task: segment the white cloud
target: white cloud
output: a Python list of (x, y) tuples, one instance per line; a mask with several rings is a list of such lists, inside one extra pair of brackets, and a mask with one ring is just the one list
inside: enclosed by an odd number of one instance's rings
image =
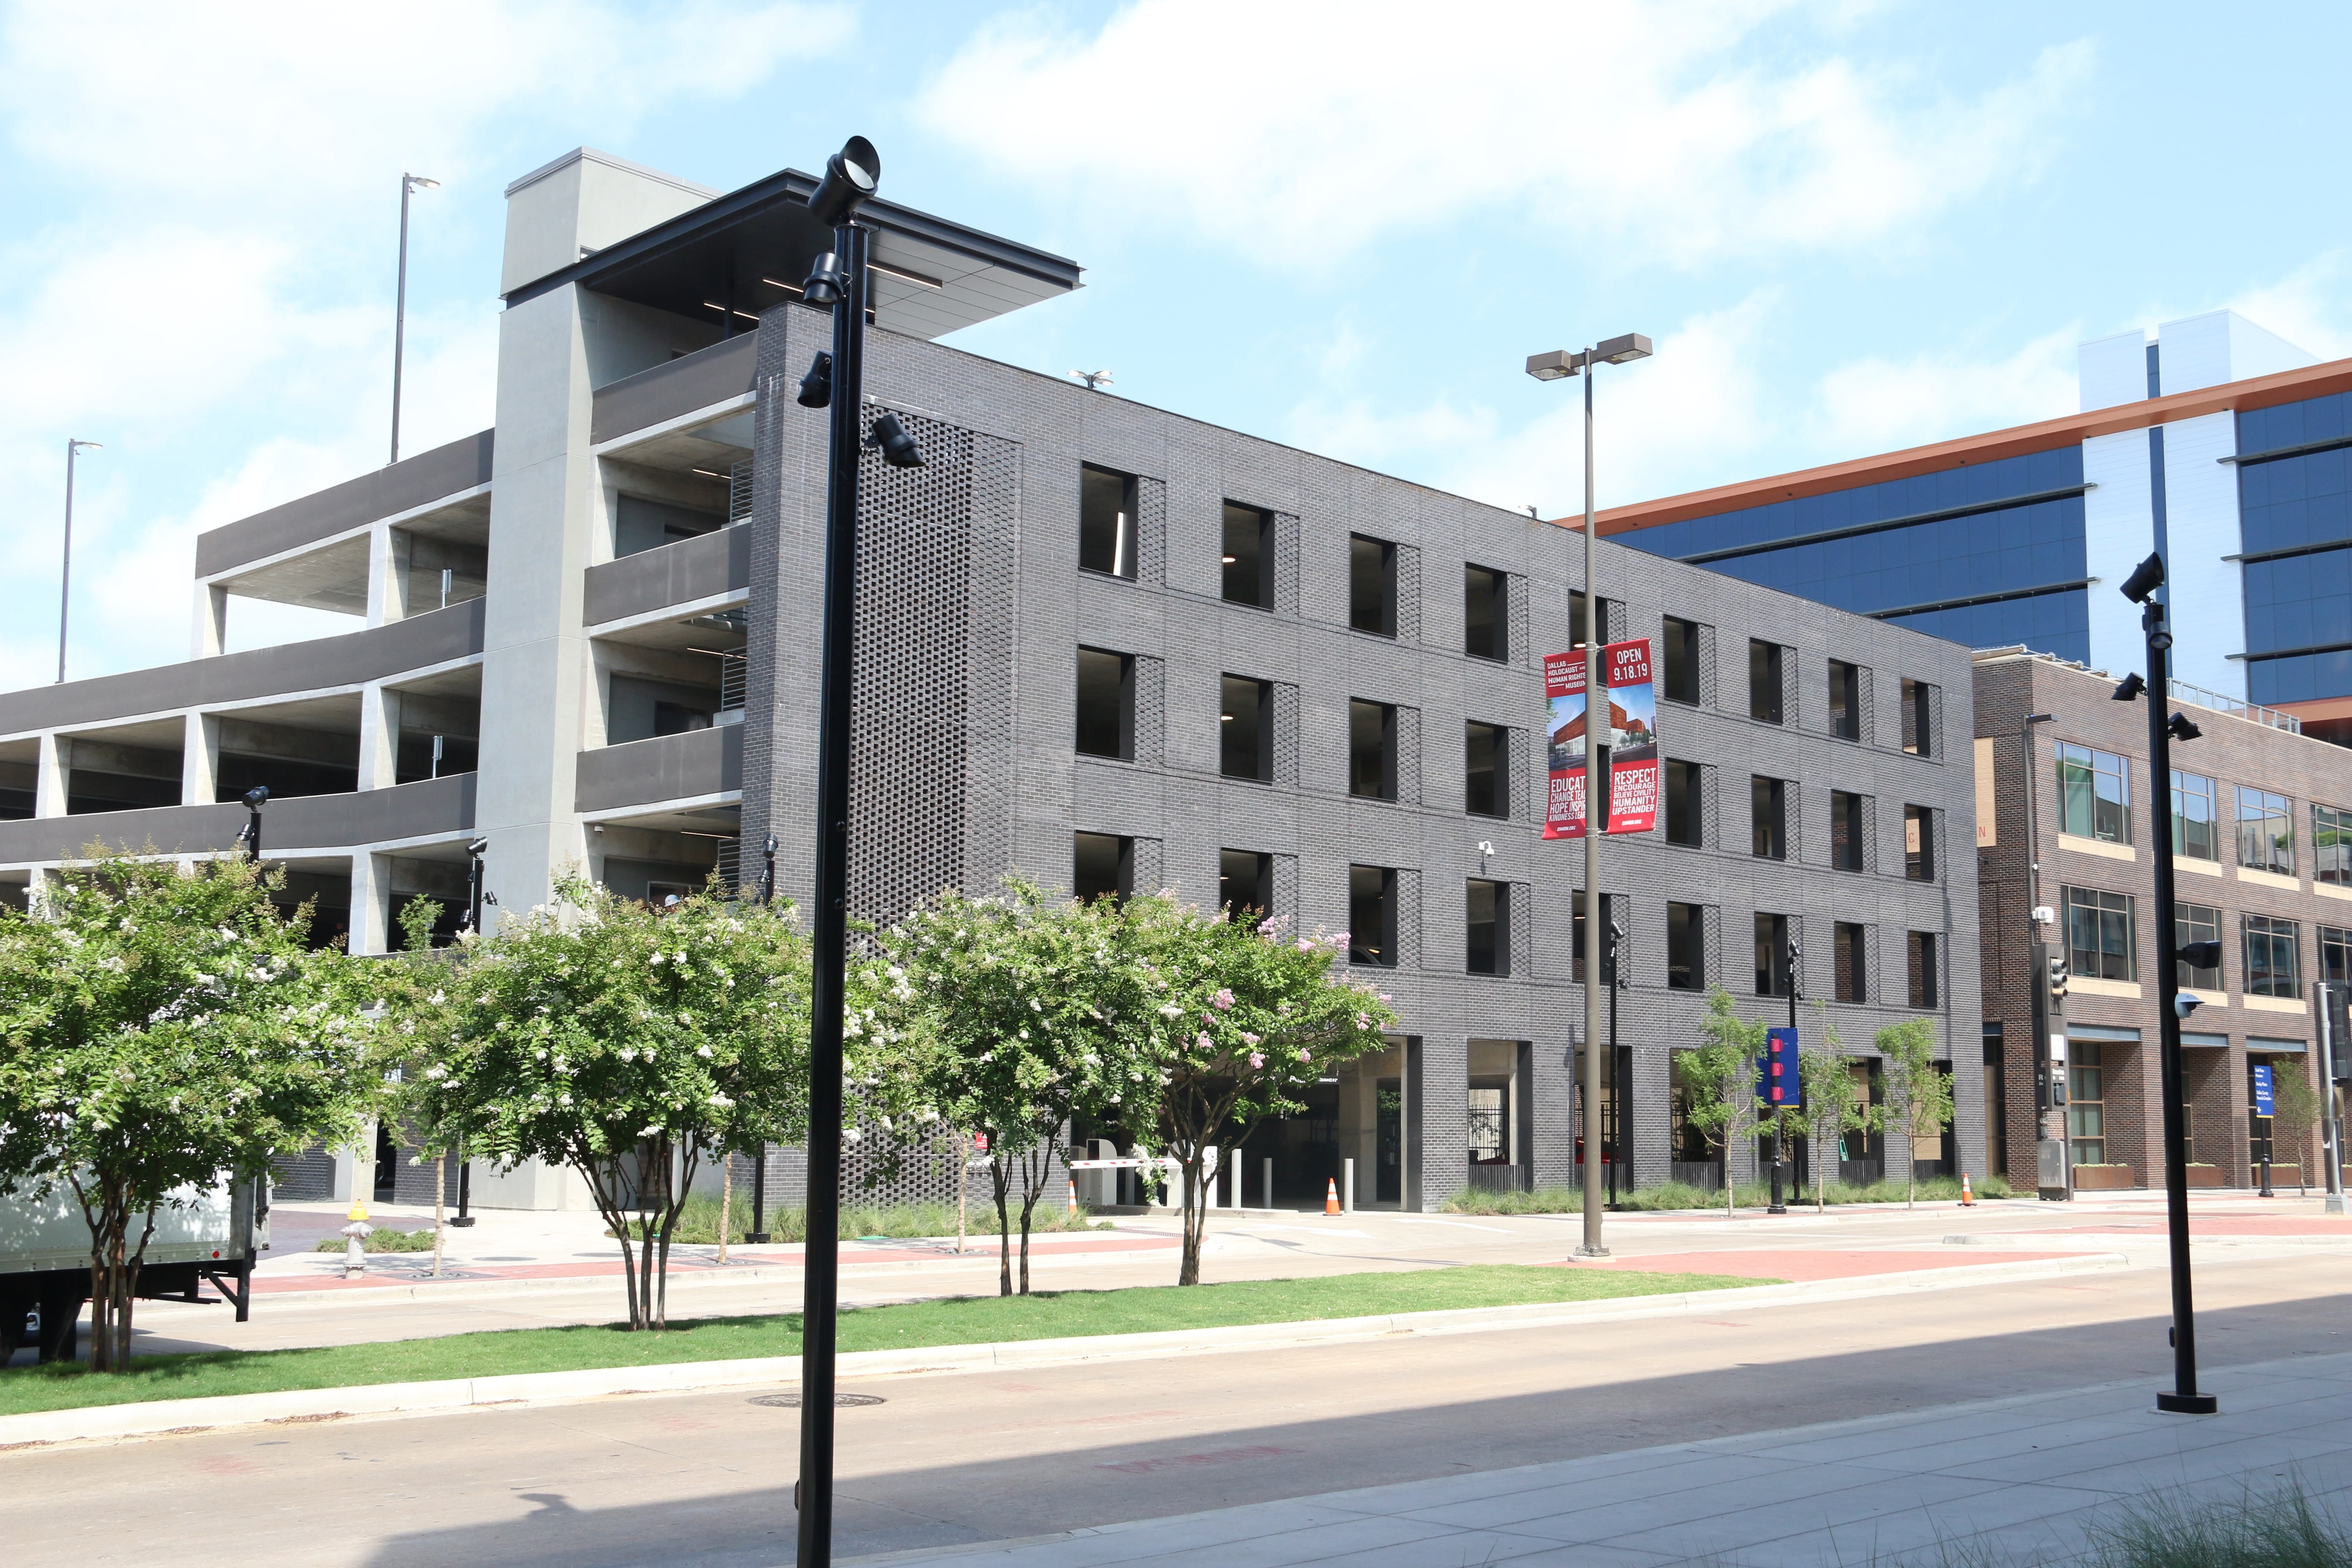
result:
[(2075, 411), (2077, 397), (2075, 349), (2083, 335), (2079, 323), (2070, 323), (2027, 343), (2004, 360), (1952, 350), (1895, 362), (1874, 357), (1835, 367), (1821, 381), (1808, 445), (1831, 458), (1857, 457), (2065, 416)]
[(1394, 228), (1437, 224), (1496, 204), (1512, 205), (1629, 263), (1655, 257), (1685, 265), (1717, 256), (1853, 242), (1893, 233), (1995, 180), (2029, 176), (2068, 88), (2089, 68), (2086, 44), (2048, 50), (2014, 79), (1970, 100), (1952, 98), (1908, 69), (1784, 47), (1810, 17), (1793, 0), (1616, 0), (1574, 5), (1499, 0), (1445, 19), (1404, 0), (1333, 8), (1226, 0), (1140, 0), (1088, 37), (1060, 31), (1031, 14), (985, 28), (928, 83), (920, 100), (929, 124), (997, 167), (1130, 220), (1156, 216), (1310, 266)]
[[(84, 466), (76, 519), (76, 672), (89, 674), (184, 658), (194, 533), (367, 470), (383, 461), (390, 349), (389, 215), (403, 169), (440, 177), (443, 235), (497, 217), (497, 186), (523, 169), (509, 146), (520, 139), (532, 163), (571, 146), (576, 123), (621, 146), (648, 111), (738, 93), (791, 61), (838, 47), (856, 25), (845, 5), (698, 1), (656, 9), (545, 0), (426, 0), (397, 9), (282, 5), (0, 5), (0, 127), (11, 146), (0, 176), (23, 200), (0, 267), (0, 486), (32, 518), (53, 513), (67, 434), (105, 439), (109, 448)], [(494, 385), (495, 305), (437, 310), (411, 299), (403, 450), (412, 453), (488, 425)], [(33, 611), (0, 625), (0, 682), (46, 679), (54, 667), (54, 621), (32, 593)], [(57, 531), (38, 523), (0, 534), (0, 571), (55, 592)], [(233, 640), (303, 634), (304, 613), (255, 605), (235, 618)], [(460, 234), (466, 244), (495, 253), (495, 235)]]
[(2229, 308), (2324, 361), (2352, 357), (2352, 312), (2347, 312), (2346, 280), (2347, 252), (2340, 248), (2326, 252), (2275, 282), (2249, 289), (2229, 301)]

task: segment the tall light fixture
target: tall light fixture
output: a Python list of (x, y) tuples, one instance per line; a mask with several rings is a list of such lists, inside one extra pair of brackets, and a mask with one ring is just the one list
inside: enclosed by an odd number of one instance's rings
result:
[[(2175, 1390), (2157, 1395), (2158, 1411), (2184, 1414), (2215, 1414), (2217, 1397), (2198, 1392), (2186, 1181), (2186, 1125), (2182, 1098), (2181, 1021), (2197, 999), (2179, 995), (2178, 964), (2189, 956), (2178, 947), (2171, 814), (2160, 805), (2152, 812), (2160, 1073), (2172, 1306)], [(2151, 552), (2119, 588), (2126, 598), (2141, 605), (2147, 660), (2146, 678), (2129, 700), (2145, 694), (2148, 701), (2149, 761), (2153, 793), (2170, 778), (2169, 754), (2172, 739), (2193, 740), (2197, 729), (2179, 713), (2165, 716), (2170, 686), (2168, 651), (2174, 640), (2166, 625), (2166, 606), (2155, 595), (2167, 576), (2161, 553)]]
[(58, 657), (57, 681), (61, 683), (66, 679), (72, 519), (76, 465), (79, 451), (85, 448), (99, 449), (102, 443), (69, 437), (68, 444), (68, 468), (66, 480), (61, 579)]
[(267, 785), (256, 785), (243, 793), (242, 801), (248, 812), (248, 823), (237, 837), (245, 846), (247, 862), (258, 863), (261, 850), (262, 808), (271, 796)]
[(439, 189), (439, 181), (405, 173), (402, 176), (401, 205), (390, 448), (390, 463), (399, 461), (400, 420), (404, 337), (404, 306), (408, 248), (410, 195), (415, 189)]
[(846, 938), (846, 871), (859, 465), (863, 447), (875, 446), (895, 468), (921, 466), (922, 454), (894, 416), (883, 414), (862, 430), (862, 353), (871, 288), (870, 232), (856, 221), (858, 208), (877, 189), (880, 160), (870, 141), (853, 135), (827, 162), (824, 176), (808, 200), (812, 216), (835, 231), (834, 249), (816, 258), (802, 291), (804, 303), (834, 310), (830, 364), (814, 363), (799, 392), (802, 405), (829, 409), (826, 541), (822, 624), (816, 847), (813, 928), (813, 990), (803, 1306), (797, 1562), (803, 1568), (826, 1568), (831, 1563), (841, 1142), (844, 1106), (842, 1044)]
[[(1600, 1053), (1602, 1022), (1600, 839), (1606, 823), (1598, 816), (1602, 780), (1600, 737), (1607, 732), (1608, 700), (1601, 681), (1600, 603), (1597, 594), (1593, 462), (1593, 375), (1599, 363), (1622, 364), (1651, 356), (1652, 341), (1640, 334), (1625, 334), (1579, 352), (1556, 351), (1529, 357), (1526, 373), (1542, 382), (1584, 375), (1584, 483), (1583, 568), (1586, 628), (1585, 859), (1584, 879), (1587, 911), (1584, 948), (1585, 1056), (1580, 1096), (1585, 1148), (1583, 1236), (1577, 1256), (1609, 1257), (1603, 1239), (1604, 1187), (1599, 1155), (1602, 1131), (1597, 1109), (1602, 1097)], [(1620, 1095), (1628, 1094), (1631, 1085), (1620, 1085)]]

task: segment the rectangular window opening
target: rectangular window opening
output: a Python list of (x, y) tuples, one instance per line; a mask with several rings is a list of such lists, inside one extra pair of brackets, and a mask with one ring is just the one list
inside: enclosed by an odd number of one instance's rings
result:
[(1136, 576), (1136, 481), (1131, 477), (1087, 465), (1081, 468), (1080, 526), (1080, 565), (1083, 570), (1130, 580)]
[(2065, 887), (2062, 892), (2066, 927), (2070, 973), (2080, 977), (2129, 982), (2137, 979), (2135, 898), (2128, 894)]
[(2315, 858), (2314, 877), (2317, 882), (2336, 886), (2352, 886), (2352, 811), (2315, 804), (2311, 807)]
[(1700, 628), (1697, 623), (1670, 616), (1664, 619), (1662, 633), (1663, 696), (1670, 700), (1696, 705), (1702, 701)]
[(1225, 602), (1269, 610), (1274, 606), (1271, 541), (1274, 521), (1268, 512), (1228, 500), (1223, 505), (1222, 565), (1222, 596)]
[(1355, 865), (1349, 867), (1350, 928), (1349, 932), (1349, 963), (1389, 968), (1397, 965), (1397, 872), (1392, 868)]
[(1934, 811), (1927, 807), (1907, 804), (1904, 809), (1905, 851), (1905, 873), (1907, 879), (1931, 882), (1936, 879)]
[(1833, 933), (1833, 953), (1835, 963), (1835, 999), (1841, 1003), (1860, 1004), (1868, 1002), (1866, 927), (1856, 923), (1836, 921)]
[(1267, 782), (1272, 778), (1272, 683), (1228, 674), (1221, 677), (1220, 749), (1221, 773), (1223, 777)]
[(1696, 847), (1703, 846), (1703, 795), (1700, 763), (1667, 759), (1663, 762), (1664, 809), (1664, 835), (1668, 843)]
[(2130, 814), (2130, 760), (2062, 741), (2056, 746), (2061, 803), (2061, 832), (2126, 846), (2132, 842)]
[(2242, 916), (2244, 986), (2246, 994), (2290, 999), (2301, 996), (2299, 961), (2299, 921), (2250, 914)]
[(1134, 660), (1130, 655), (1081, 647), (1077, 651), (1076, 683), (1076, 750), (1081, 754), (1130, 761), (1134, 753)]
[(1863, 795), (1849, 792), (1832, 791), (1831, 796), (1831, 864), (1836, 868), (1852, 871), (1864, 870), (1867, 867), (1865, 816)]
[(1088, 901), (1106, 897), (1120, 901), (1132, 893), (1133, 838), (1078, 831), (1074, 836), (1073, 895), (1079, 900)]
[(1704, 990), (1706, 983), (1704, 958), (1704, 906), (1671, 901), (1666, 904), (1667, 942), (1667, 988), (1693, 992)]
[(1901, 689), (1903, 732), (1903, 748), (1906, 752), (1924, 757), (1935, 755), (1932, 730), (1932, 694), (1937, 689), (1927, 683), (1905, 677)]
[(1349, 536), (1349, 624), (1352, 629), (1388, 637), (1396, 636), (1396, 545), (1362, 535)]
[(1357, 797), (1392, 801), (1397, 798), (1397, 735), (1396, 709), (1391, 705), (1353, 699), (1349, 701), (1349, 794)]
[(1830, 660), (1828, 666), (1830, 733), (1838, 738), (1858, 742), (1862, 734), (1861, 674), (1858, 666), (1849, 662)]
[(1790, 926), (1787, 915), (1759, 912), (1753, 916), (1755, 992), (1759, 996), (1787, 996), (1791, 994), (1793, 974), (1790, 963)]
[(1220, 850), (1219, 873), (1219, 902), (1221, 909), (1231, 910), (1234, 921), (1254, 925), (1271, 912), (1272, 857), (1267, 854), (1225, 848)]
[(1507, 661), (1507, 575), (1503, 572), (1475, 565), (1465, 565), (1465, 652), (1468, 656), (1499, 661)]
[(1759, 858), (1787, 859), (1786, 781), (1756, 776), (1751, 778), (1752, 855)]
[(1783, 722), (1782, 647), (1758, 639), (1749, 641), (1749, 712), (1752, 720), (1779, 725)]
[(2215, 780), (2174, 769), (2170, 775), (2170, 804), (2174, 852), (2179, 857), (2212, 861), (2220, 860), (2218, 795)]
[[(2175, 950), (2194, 942), (2210, 941), (2218, 943), (2222, 940), (2221, 911), (2217, 908), (2176, 901)], [(2176, 960), (2177, 985), (2192, 990), (2220, 992), (2224, 984), (2222, 968), (2219, 963), (2210, 967), (2195, 967), (2184, 960)]]
[(2291, 806), (2285, 796), (2252, 786), (2240, 785), (2236, 788), (2239, 866), (2290, 878), (2296, 874)]
[(1914, 931), (1907, 933), (1906, 942), (1910, 1007), (1929, 1011), (1938, 1006), (1937, 935), (1933, 932)]
[(1506, 883), (1485, 879), (1469, 879), (1466, 885), (1466, 969), (1471, 973), (1507, 975), (1509, 972), (1508, 889)]
[(1468, 814), (1496, 817), (1507, 817), (1508, 730), (1503, 726), (1469, 721), (1465, 725), (1465, 809)]

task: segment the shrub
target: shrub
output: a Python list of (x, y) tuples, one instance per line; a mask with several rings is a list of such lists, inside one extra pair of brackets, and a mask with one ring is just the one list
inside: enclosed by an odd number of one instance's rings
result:
[[(1469, 1189), (1446, 1199), (1444, 1212), (1483, 1215), (1581, 1214), (1582, 1190), (1570, 1187), (1549, 1187), (1528, 1193), (1501, 1193)], [(1720, 1204), (1720, 1189), (1707, 1189), (1679, 1182), (1667, 1182), (1621, 1194), (1618, 1208), (1635, 1213), (1710, 1208)], [(1908, 1197), (1904, 1183), (1888, 1179), (1862, 1187), (1834, 1181), (1827, 1184), (1827, 1200), (1833, 1205), (1901, 1203)], [(1957, 1177), (1922, 1177), (1916, 1184), (1918, 1199), (1958, 1202), (1961, 1186)], [(1738, 1183), (1734, 1200), (1744, 1207), (1763, 1207), (1769, 1201), (1769, 1183), (1759, 1181)], [(1976, 1197), (1999, 1200), (2012, 1195), (2005, 1177), (1989, 1175), (1973, 1183)], [(1790, 1188), (1783, 1195), (1791, 1208), (1811, 1205), (1811, 1194)]]
[[(839, 1237), (844, 1240), (877, 1237), (905, 1239), (952, 1237), (956, 1232), (956, 1209), (950, 1203), (920, 1203), (884, 1206), (844, 1206), (840, 1215)], [(718, 1242), (719, 1199), (707, 1194), (688, 1194), (680, 1209), (673, 1240), (685, 1245), (714, 1245)], [(1064, 1209), (1040, 1205), (1032, 1228), (1044, 1232), (1113, 1228), (1108, 1222), (1093, 1222), (1083, 1207), (1075, 1218)], [(772, 1207), (765, 1217), (772, 1240), (779, 1242), (799, 1242), (806, 1240), (806, 1211), (803, 1207)], [(751, 1230), (751, 1206), (739, 1191), (730, 1212), (730, 1243), (742, 1245)]]

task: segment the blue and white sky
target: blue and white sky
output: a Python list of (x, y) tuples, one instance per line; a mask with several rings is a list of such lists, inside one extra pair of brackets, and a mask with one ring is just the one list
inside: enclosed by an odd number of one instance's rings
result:
[[(1117, 394), (1494, 502), (1560, 515), (1581, 495), (1575, 384), (1528, 381), (1527, 354), (1636, 330), (1657, 341), (1656, 358), (1603, 377), (1597, 486), (1604, 506), (2070, 412), (2078, 341), (2229, 304), (2324, 358), (2352, 355), (2345, 177), (2352, 7), (1749, 0), (1475, 5), (1174, 0), (1004, 7), (919, 0), (876, 5), (411, 0), (401, 6), (0, 4), (0, 689), (52, 676), (65, 439), (97, 439), (78, 487), (72, 673), (87, 676), (185, 657), (195, 533), (381, 465), (386, 438), (399, 174), (442, 180), (414, 209), (405, 451), (490, 424), (503, 185), (580, 143), (725, 189), (821, 158), (854, 131), (881, 147), (889, 197), (1070, 256), (1089, 268), (1084, 291), (959, 333), (959, 346), (1050, 374), (1111, 368)], [(232, 646), (343, 628), (337, 617), (238, 605)]]

